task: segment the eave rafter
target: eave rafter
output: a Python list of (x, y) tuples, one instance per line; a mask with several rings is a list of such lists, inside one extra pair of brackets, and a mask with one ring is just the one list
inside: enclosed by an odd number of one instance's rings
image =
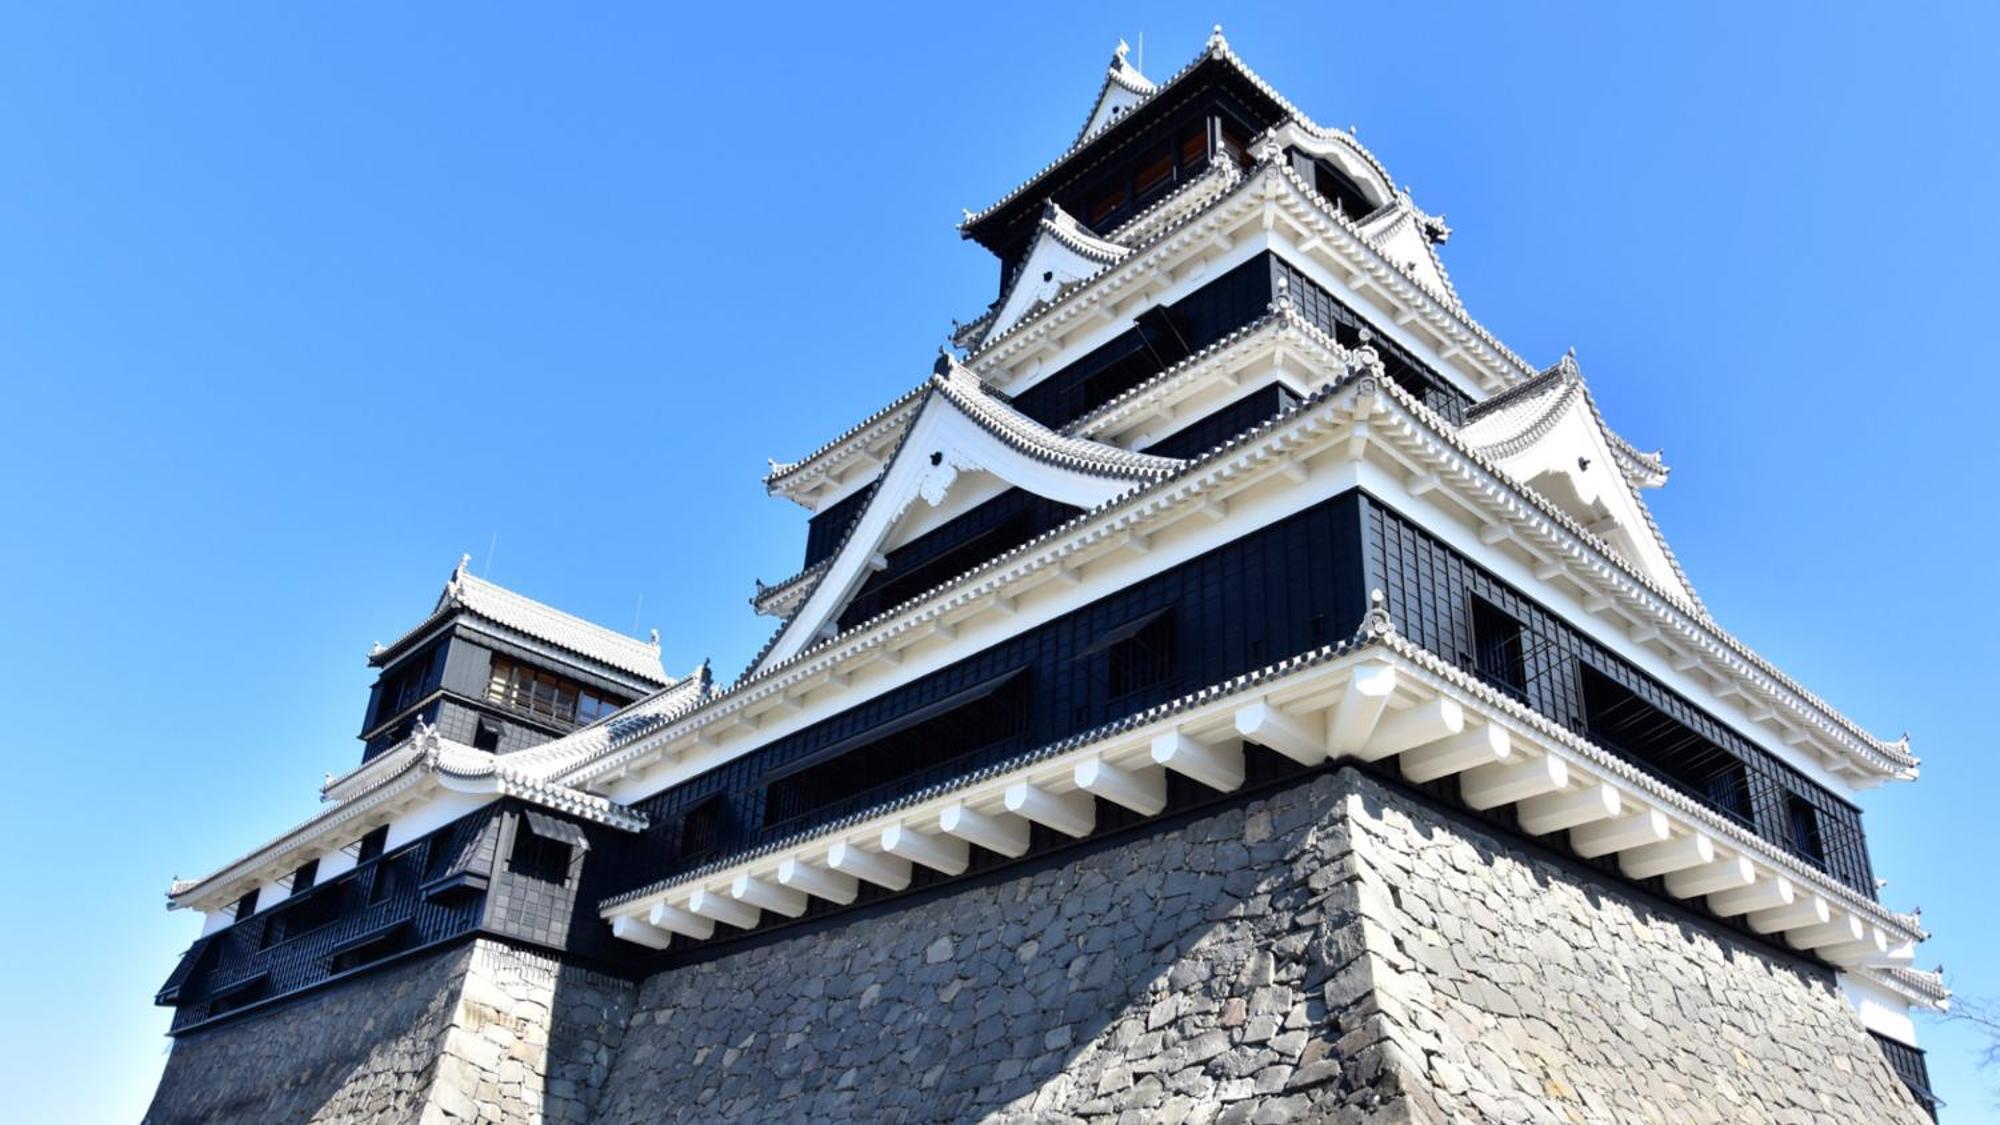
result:
[(1620, 869), (1632, 879), (1664, 878), (1666, 891), (1728, 918), (1746, 914), (1750, 926), (1853, 972), (1872, 976), (1907, 966), (1924, 934), (1909, 917), (1889, 910), (1402, 639), (1384, 619), (1372, 616), (1368, 630), (1355, 641), (1291, 660), (946, 784), (604, 902), (599, 909), (620, 937), (656, 948), (714, 933), (700, 918), (752, 930), (772, 915), (797, 917), (812, 897), (851, 903), (861, 881), (900, 891), (918, 866), (953, 875), (966, 871), (973, 846), (1011, 857), (1026, 853), (1032, 823), (1078, 837), (1093, 831), (1099, 798), (1148, 817), (1164, 811), (1168, 771), (1226, 793), (1243, 785), (1245, 742), (1267, 747), (1308, 767), (1339, 760), (1390, 762), (1415, 783), (1457, 776), (1463, 801), (1480, 810), (1512, 805), (1524, 830), (1590, 856), (1617, 855)]

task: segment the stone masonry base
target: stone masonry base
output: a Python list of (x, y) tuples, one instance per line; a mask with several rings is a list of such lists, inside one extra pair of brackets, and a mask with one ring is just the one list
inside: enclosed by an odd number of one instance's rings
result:
[(628, 982), (560, 965), (555, 959), (482, 939), (339, 985), (272, 1012), (178, 1039), (146, 1120), (149, 1125), (184, 1122), (584, 1122), (621, 1039), (634, 989)]
[(1185, 1122), (1925, 1122), (1826, 973), (1344, 769), (1149, 836), (654, 975), (637, 988), (485, 942), (380, 974), (177, 1043), (148, 1120), (647, 1121), (769, 1120)]

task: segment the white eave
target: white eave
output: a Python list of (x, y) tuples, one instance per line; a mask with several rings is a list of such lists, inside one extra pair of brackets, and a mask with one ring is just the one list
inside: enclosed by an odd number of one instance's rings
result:
[(1256, 742), (1309, 767), (1346, 758), (1395, 763), (1419, 783), (1457, 775), (1463, 801), (1480, 810), (1512, 805), (1522, 829), (1591, 856), (1612, 855), (1631, 879), (1663, 876), (1666, 891), (1726, 917), (1746, 916), (1752, 927), (1856, 973), (1900, 973), (1925, 935), (1906, 915), (1897, 914), (1401, 638), (1386, 617), (1373, 614), (1357, 640), (1305, 654), (851, 816), (607, 900), (598, 908), (619, 938), (656, 948), (711, 935), (717, 920), (751, 930), (773, 914), (797, 917), (812, 897), (852, 903), (862, 881), (898, 891), (908, 885), (913, 864), (954, 876), (967, 870), (971, 845), (1015, 856), (1026, 854), (1032, 823), (1078, 837), (1092, 832), (1099, 799), (1148, 817), (1163, 812), (1167, 771), (1227, 793), (1245, 783), (1242, 741)]
[(1072, 144), (1073, 149), (1105, 129), (1154, 93), (1158, 88), (1128, 61), (1129, 45), (1122, 39), (1117, 42), (1112, 59), (1091, 110)]
[(572, 615), (469, 573), (470, 555), (462, 556), (430, 616), (389, 645), (370, 653), (370, 662), (379, 666), (425, 639), (458, 609), (541, 643), (588, 660), (644, 684), (663, 686), (671, 683), (662, 666), (657, 632), (649, 641), (631, 637)]
[(1211, 253), (1217, 244), (1228, 246), (1233, 232), (1247, 224), (1286, 222), (1309, 252), (1331, 259), (1327, 264), (1353, 288), (1376, 291), (1394, 311), (1399, 325), (1419, 325), (1438, 341), (1437, 348), (1447, 360), (1460, 356), (1477, 371), (1481, 382), (1489, 392), (1513, 385), (1540, 373), (1473, 321), (1450, 293), (1435, 291), (1373, 245), (1357, 224), (1305, 184), (1273, 150), (1228, 190), (1134, 244), (1133, 254), (983, 342), (964, 362), (1004, 391), (1014, 379), (1013, 369), (1027, 360), (1060, 351), (1066, 338), (1081, 328), (1118, 315), (1117, 310), (1137, 292), (1153, 288), (1184, 260)]
[(1119, 496), (985, 565), (784, 659), (767, 663), (674, 722), (609, 754), (578, 763), (556, 779), (581, 788), (639, 775), (692, 748), (755, 745), (759, 716), (774, 709), (797, 711), (808, 693), (836, 708), (848, 675), (877, 661), (899, 662), (901, 651), (1000, 606), (1047, 582), (1071, 578), (1091, 559), (1127, 549), (1183, 520), (1226, 512), (1231, 494), (1269, 482), (1310, 479), (1313, 460), (1330, 464), (1362, 457), (1375, 448), (1405, 464), (1427, 491), (1467, 507), (1494, 533), (1489, 542), (1514, 545), (1541, 560), (1537, 569), (1588, 589), (1593, 611), (1626, 623), (1634, 640), (1664, 651), (1677, 666), (1710, 677), (1719, 695), (1740, 697), (1761, 721), (1782, 725), (1790, 745), (1867, 779), (1915, 778), (1917, 763), (1904, 741), (1879, 740), (1809, 693), (1691, 607), (1683, 605), (1550, 504), (1465, 447), (1437, 415), (1379, 375), (1349, 377), (1165, 479)]
[(1281, 112), (1318, 137), (1347, 146), (1357, 157), (1367, 162), (1384, 183), (1391, 180), (1380, 161), (1351, 135), (1320, 127), (1254, 72), (1237, 56), (1224, 37), (1220, 25), (1215, 25), (1200, 54), (1121, 113), (1103, 129), (1083, 135), (1068, 149), (1014, 189), (983, 210), (967, 213), (959, 228), (962, 232), (980, 220), (1031, 192), (1049, 174), (1067, 162), (1080, 151), (1104, 137), (1116, 132), (1138, 107), (1167, 94), (1205, 62), (1212, 58), (1224, 61), (1280, 108)]
[(202, 879), (174, 881), (169, 890), (169, 908), (217, 909), (254, 886), (316, 855), (334, 850), (340, 838), (360, 834), (378, 823), (386, 823), (395, 811), (425, 801), (440, 791), (497, 797), (512, 796), (546, 808), (627, 831), (642, 831), (648, 822), (641, 813), (606, 798), (513, 767), (506, 759), (441, 737), (434, 728), (424, 726), (396, 752), (381, 773), (369, 772), (368, 785), (257, 849)]
[(928, 389), (865, 507), (824, 566), (807, 580), (810, 586), (752, 666), (753, 670), (784, 661), (817, 641), (875, 567), (882, 544), (911, 504), (920, 498), (938, 505), (961, 473), (983, 471), (1028, 491), (1079, 507), (1094, 507), (1118, 494), (1176, 471), (1181, 462), (1051, 431), (1023, 415), (988, 391), (975, 375), (948, 356), (941, 357)]

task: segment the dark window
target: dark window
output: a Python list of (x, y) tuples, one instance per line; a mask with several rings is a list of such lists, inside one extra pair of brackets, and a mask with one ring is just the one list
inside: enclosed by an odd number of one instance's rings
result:
[(1817, 810), (1805, 798), (1791, 793), (1786, 799), (1787, 825), (1790, 845), (1793, 852), (1817, 866), (1824, 866), (1825, 856)]
[(396, 857), (387, 859), (376, 865), (369, 891), (369, 903), (379, 903), (399, 895), (409, 882), (413, 853), (406, 849)]
[(1124, 207), (1126, 200), (1126, 186), (1122, 181), (1101, 189), (1093, 199), (1089, 209), (1087, 222), (1094, 227), (1117, 213)]
[(256, 912), (259, 896), (259, 890), (254, 888), (238, 899), (233, 908), (233, 918), (238, 921), (248, 918)]
[(1205, 164), (1208, 153), (1206, 121), (1196, 123), (1184, 129), (1179, 145), (1180, 166), (1184, 174), (1193, 172)]
[(328, 970), (333, 973), (344, 972), (382, 959), (401, 949), (409, 929), (407, 922), (399, 923), (354, 937), (336, 946), (328, 960)]
[(365, 863), (382, 855), (385, 848), (388, 831), (388, 825), (383, 825), (372, 830), (361, 838), (357, 855), (357, 863)]
[(483, 719), (478, 722), (475, 732), (473, 744), (475, 749), (488, 752), (498, 752), (501, 735), (501, 730), (499, 726), (487, 720)]
[(1025, 415), (1056, 429), (1149, 379), (1267, 312), (1271, 296), (1273, 257), (1262, 255), (1231, 269), (1167, 308), (1155, 307), (1135, 318), (1131, 328), (1022, 392), (1014, 399), (1014, 406)]
[(996, 676), (824, 748), (786, 767), (767, 787), (766, 825), (775, 824), (825, 810), (830, 804), (864, 795), (883, 796), (892, 788), (907, 788), (933, 776), (946, 777), (957, 763), (1003, 744), (1017, 742), (1025, 727), (1027, 677), (1018, 669)]
[(268, 995), (270, 989), (268, 973), (261, 973), (253, 978), (225, 988), (213, 997), (209, 1005), (209, 1016), (216, 1016), (251, 1005)]
[(525, 713), (544, 717), (566, 724), (587, 724), (609, 715), (624, 705), (624, 701), (603, 694), (555, 674), (533, 668), (504, 657), (494, 657), (486, 696), (489, 700)]
[(560, 885), (568, 881), (573, 850), (567, 843), (547, 838), (530, 830), (523, 822), (517, 829), (509, 865), (510, 871), (521, 876)]
[(725, 794), (715, 794), (698, 803), (683, 815), (679, 839), (679, 855), (682, 860), (698, 859), (716, 853), (725, 842), (730, 821), (730, 810)]
[(375, 723), (380, 724), (416, 703), (423, 696), (431, 681), (431, 668), (438, 649), (433, 649), (425, 653), (406, 658), (394, 671), (386, 674), (378, 684)]
[(1472, 603), (1473, 668), (1484, 680), (1518, 697), (1524, 696), (1526, 687), (1525, 629), (1522, 623), (1484, 598), (1473, 596)]
[(317, 873), (318, 859), (313, 859), (299, 866), (292, 875), (289, 886), (291, 895), (297, 895), (311, 888), (315, 882)]
[(295, 901), (288, 900), (271, 911), (262, 936), (261, 946), (268, 947), (318, 929), (333, 922), (340, 916), (346, 883), (338, 881)]
[(1589, 736), (1713, 809), (1747, 825), (1752, 823), (1746, 771), (1740, 760), (1594, 668), (1580, 666)]
[(1166, 149), (1140, 167), (1135, 180), (1135, 190), (1142, 203), (1158, 189), (1172, 182), (1176, 166), (1175, 153)]
[(1171, 677), (1173, 662), (1173, 616), (1170, 610), (1163, 609), (1130, 621), (1107, 633), (1108, 643), (1100, 641), (1105, 659), (1105, 677), (1107, 693), (1114, 704), (1137, 693), (1167, 684)]
[(1374, 211), (1376, 207), (1350, 178), (1323, 162), (1315, 162), (1312, 182), (1317, 193), (1334, 203), (1346, 217), (1358, 219)]

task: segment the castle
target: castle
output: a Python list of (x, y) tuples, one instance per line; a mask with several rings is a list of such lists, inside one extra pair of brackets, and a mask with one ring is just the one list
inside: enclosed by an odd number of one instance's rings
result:
[(595, 1121), (766, 1119), (1177, 1121), (1921, 1121), (1934, 1112), (1911, 1013), (1947, 1003), (1939, 976), (1913, 967), (1920, 920), (1880, 903), (1854, 793), (1918, 774), (1908, 744), (1871, 735), (1728, 633), (1701, 603), (1643, 500), (1669, 469), (1608, 426), (1573, 355), (1531, 365), (1472, 319), (1439, 256), (1449, 234), (1351, 133), (1319, 127), (1244, 65), (1217, 29), (1191, 64), (1156, 82), (1115, 52), (1081, 127), (1059, 157), (959, 228), (1000, 260), (998, 296), (952, 335), (925, 379), (807, 456), (770, 467), (768, 490), (810, 512), (802, 568), (752, 599), (776, 630), (740, 678), (666, 674), (659, 649), (454, 569), (429, 616), (375, 652), (361, 764), (321, 786), (322, 811), (205, 877), (172, 884), (168, 903), (204, 921), (156, 998), (173, 1009), (174, 1049), (147, 1120)]

